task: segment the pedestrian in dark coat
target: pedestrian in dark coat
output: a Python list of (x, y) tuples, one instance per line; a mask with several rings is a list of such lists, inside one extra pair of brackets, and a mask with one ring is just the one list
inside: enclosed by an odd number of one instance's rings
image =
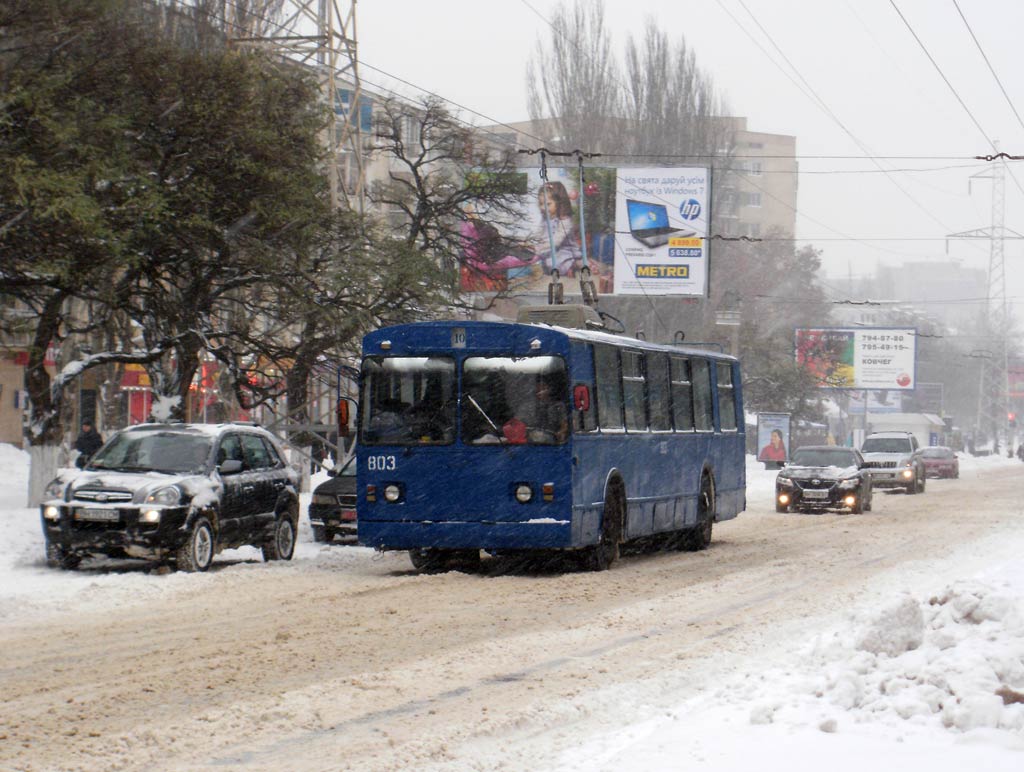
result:
[(76, 463), (80, 467), (84, 465), (95, 452), (102, 446), (104, 441), (102, 437), (93, 426), (90, 421), (83, 421), (81, 431), (76, 440), (75, 445), (75, 449), (81, 454)]

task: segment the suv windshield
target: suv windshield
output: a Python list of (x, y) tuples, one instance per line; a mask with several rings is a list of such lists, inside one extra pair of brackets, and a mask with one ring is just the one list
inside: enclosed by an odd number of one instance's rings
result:
[(896, 438), (869, 438), (865, 440), (861, 449), (861, 453), (912, 453), (912, 446), (910, 440), (907, 438), (894, 437)]
[(850, 450), (836, 448), (820, 450), (804, 449), (798, 449), (793, 453), (792, 464), (798, 466), (828, 467), (826, 466), (843, 467), (856, 466), (856, 455)]
[(554, 356), (536, 356), (520, 358), (500, 357), (471, 357), (466, 359), (463, 366), (462, 433), (464, 442), (472, 444), (559, 444), (566, 441), (568, 433), (567, 379), (564, 360)]
[(363, 364), (363, 383), (360, 404), (361, 443), (369, 445), (447, 444), (454, 441), (455, 410), (454, 395), (455, 371), (454, 361), (449, 357), (368, 357)]
[(212, 437), (199, 434), (165, 431), (153, 432), (125, 432), (117, 435), (92, 458), (86, 468), (92, 470), (107, 469), (120, 471), (143, 472), (152, 471), (173, 474), (205, 472), (212, 445)]

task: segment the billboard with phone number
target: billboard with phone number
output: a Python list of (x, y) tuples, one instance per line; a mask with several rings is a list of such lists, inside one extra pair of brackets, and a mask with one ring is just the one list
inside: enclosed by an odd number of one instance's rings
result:
[(797, 363), (813, 377), (819, 388), (901, 390), (914, 390), (916, 386), (916, 330), (911, 328), (804, 328), (795, 330), (795, 354)]

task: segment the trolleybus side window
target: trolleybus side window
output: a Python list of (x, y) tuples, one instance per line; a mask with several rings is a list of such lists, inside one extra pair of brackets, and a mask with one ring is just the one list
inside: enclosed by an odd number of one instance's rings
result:
[(718, 397), (720, 430), (725, 431), (737, 431), (737, 422), (734, 385), (732, 375), (732, 364), (727, 362), (717, 362), (717, 391)]
[(599, 423), (602, 429), (623, 429), (622, 398), (622, 386), (619, 367), (618, 349), (610, 346), (594, 345), (594, 352), (598, 415)]
[(667, 354), (661, 353), (652, 353), (647, 355), (647, 381), (649, 401), (649, 417), (651, 431), (671, 431), (672, 425), (670, 403), (670, 392), (671, 386), (669, 372), (669, 359)]
[(686, 358), (672, 356), (670, 360), (671, 368), (671, 389), (674, 426), (676, 431), (694, 431), (694, 421), (692, 387), (690, 360)]
[(697, 431), (709, 432), (714, 430), (711, 374), (710, 363), (706, 360), (698, 358), (692, 358), (691, 363), (693, 380), (694, 414), (695, 427)]
[(454, 441), (455, 411), (454, 387), (455, 381), (454, 359), (447, 357), (368, 357), (363, 363), (363, 379), (360, 403), (360, 442), (369, 445), (386, 445), (447, 444)]
[(626, 429), (630, 431), (646, 431), (648, 427), (646, 414), (645, 395), (644, 356), (641, 352), (623, 350), (621, 354), (623, 391)]

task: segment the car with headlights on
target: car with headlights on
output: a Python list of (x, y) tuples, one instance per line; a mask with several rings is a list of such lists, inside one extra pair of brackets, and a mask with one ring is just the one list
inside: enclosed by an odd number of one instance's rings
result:
[(924, 493), (926, 483), (926, 471), (920, 448), (916, 436), (911, 432), (903, 431), (873, 432), (865, 438), (861, 447), (861, 452), (871, 472), (873, 486), (880, 488), (904, 488), (907, 494)]
[(329, 479), (317, 486), (312, 493), (308, 514), (315, 542), (332, 542), (336, 536), (353, 537), (357, 536), (356, 501), (356, 469), (355, 456), (342, 461), (327, 472)]
[(957, 455), (951, 448), (943, 446), (931, 446), (921, 450), (921, 456), (927, 476), (945, 478), (959, 478), (959, 461)]
[(171, 563), (186, 571), (206, 571), (219, 550), (247, 545), (259, 547), (265, 560), (290, 560), (294, 551), (298, 518), (297, 474), (289, 467), (274, 435), (258, 426), (242, 424), (193, 424), (151, 423), (131, 427), (112, 436), (81, 470), (66, 470), (49, 484), (40, 510), (48, 565), (72, 570), (87, 556), (128, 557)]
[(792, 456), (776, 477), (775, 503), (777, 512), (799, 511), (846, 510), (855, 514), (872, 510), (872, 480), (863, 457), (856, 449), (831, 445), (804, 446), (793, 451)]

